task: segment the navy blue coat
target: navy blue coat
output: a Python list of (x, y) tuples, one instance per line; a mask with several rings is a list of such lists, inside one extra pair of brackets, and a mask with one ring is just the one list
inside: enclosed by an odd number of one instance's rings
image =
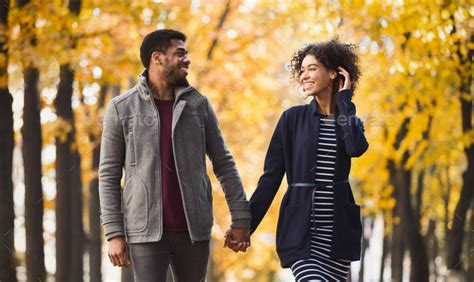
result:
[[(309, 258), (310, 254), (310, 218), (312, 210), (313, 191), (316, 186), (315, 175), (317, 140), (319, 133), (319, 112), (315, 99), (309, 104), (292, 107), (284, 112), (280, 118), (274, 132), (266, 155), (263, 174), (260, 178), (256, 189), (250, 200), (250, 205), (252, 217), (251, 227), (252, 233), (256, 229), (273, 201), (285, 173), (288, 183), (288, 187), (281, 204), (277, 228), (276, 241), (277, 252), (280, 258), (282, 267), (288, 267), (297, 260)], [(351, 157), (359, 157), (368, 149), (368, 143), (365, 137), (363, 125), (360, 119), (356, 117), (356, 109), (351, 100), (353, 93), (349, 90), (344, 90), (336, 93), (336, 128), (337, 152), (335, 164), (334, 187), (334, 219), (331, 252), (331, 258), (355, 261), (360, 259), (360, 251), (362, 228), (360, 218), (360, 206), (356, 205), (348, 180), (351, 164)]]

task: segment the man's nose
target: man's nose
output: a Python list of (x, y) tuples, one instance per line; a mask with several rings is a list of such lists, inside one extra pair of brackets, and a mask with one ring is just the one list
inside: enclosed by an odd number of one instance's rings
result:
[(192, 62), (191, 61), (189, 57), (187, 56), (185, 56), (183, 60), (183, 64), (184, 63), (188, 65)]

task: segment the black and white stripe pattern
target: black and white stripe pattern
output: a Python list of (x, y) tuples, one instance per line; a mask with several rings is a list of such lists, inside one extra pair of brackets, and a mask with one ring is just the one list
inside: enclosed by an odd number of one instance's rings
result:
[[(350, 270), (350, 261), (340, 260), (335, 260), (330, 258), (330, 251), (332, 239), (333, 217), (333, 185), (319, 186), (314, 190), (313, 206), (314, 210), (311, 220), (311, 253), (309, 259), (301, 260), (294, 263), (291, 268), (296, 281), (346, 281)], [(315, 176), (316, 184), (326, 184), (334, 182), (334, 176), (336, 153), (336, 146), (335, 121), (334, 116), (322, 116), (320, 119), (320, 130), (318, 138), (317, 155), (317, 162)]]

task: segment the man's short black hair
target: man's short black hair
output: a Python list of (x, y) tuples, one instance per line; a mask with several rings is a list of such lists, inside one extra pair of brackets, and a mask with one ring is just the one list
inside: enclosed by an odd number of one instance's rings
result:
[(184, 43), (186, 40), (186, 36), (182, 33), (178, 31), (169, 29), (163, 29), (157, 30), (152, 32), (145, 36), (141, 45), (140, 50), (140, 55), (141, 61), (144, 67), (148, 69), (151, 56), (152, 53), (158, 51), (165, 52), (167, 48), (171, 46), (171, 40), (173, 39), (182, 40)]

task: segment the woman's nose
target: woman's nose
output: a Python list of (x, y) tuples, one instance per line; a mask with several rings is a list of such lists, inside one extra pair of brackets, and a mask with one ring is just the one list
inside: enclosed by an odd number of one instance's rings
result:
[(300, 79), (302, 83), (308, 76), (306, 71), (303, 71), (301, 74)]

